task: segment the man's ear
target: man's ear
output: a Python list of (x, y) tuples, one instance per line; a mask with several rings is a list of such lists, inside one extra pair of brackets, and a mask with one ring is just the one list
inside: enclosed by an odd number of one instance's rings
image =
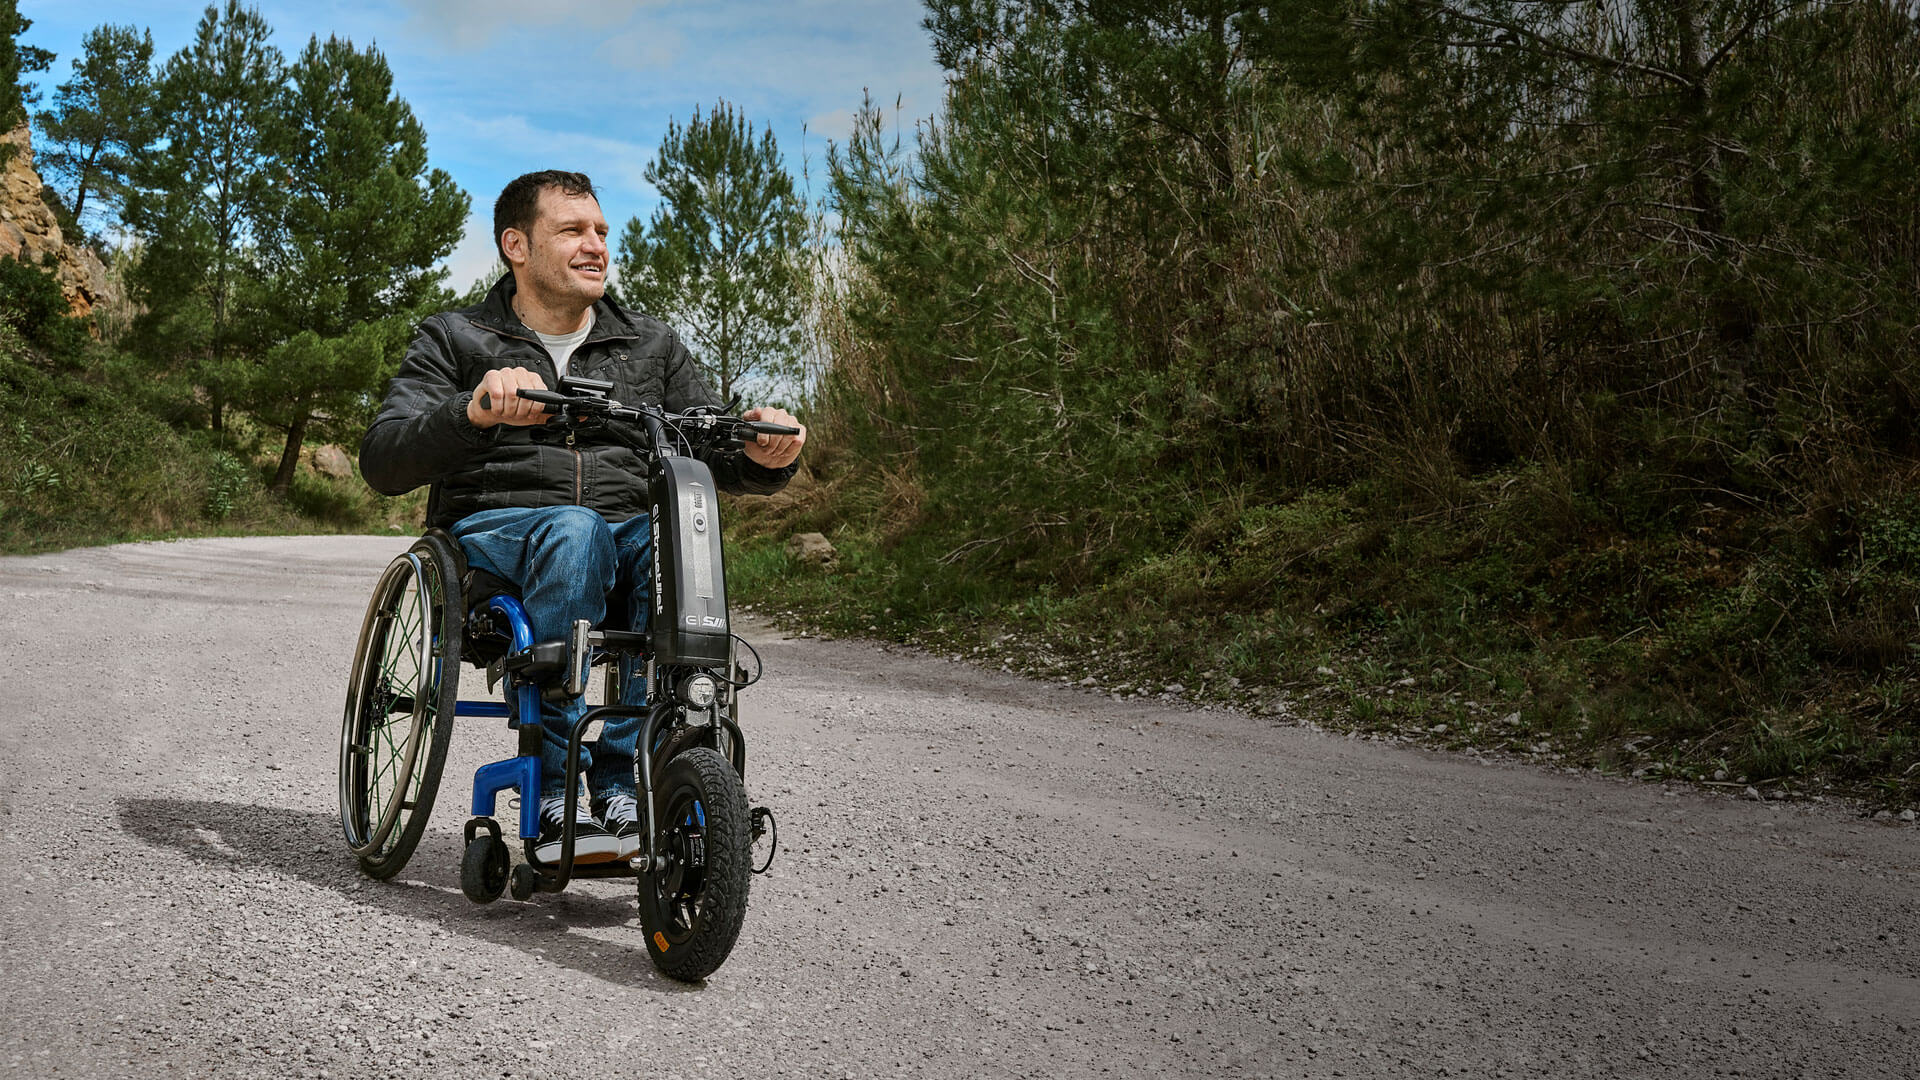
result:
[(510, 228), (502, 231), (499, 240), (509, 267), (526, 264), (529, 256), (529, 240), (526, 234), (517, 229)]

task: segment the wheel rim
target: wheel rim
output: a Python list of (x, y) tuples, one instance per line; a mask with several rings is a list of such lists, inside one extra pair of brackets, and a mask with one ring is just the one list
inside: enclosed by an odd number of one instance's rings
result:
[(401, 817), (416, 804), (427, 771), (416, 767), (427, 735), (436, 719), (441, 672), (436, 637), (441, 589), (431, 562), (410, 551), (390, 565), (376, 589), (365, 620), (343, 723), (340, 768), (342, 819), (350, 849), (359, 857), (378, 859), (399, 843)]
[(671, 944), (682, 944), (696, 935), (704, 924), (706, 913), (705, 879), (706, 871), (705, 840), (705, 808), (696, 791), (682, 790), (669, 803), (659, 849), (667, 865), (657, 874), (654, 900), (661, 932)]

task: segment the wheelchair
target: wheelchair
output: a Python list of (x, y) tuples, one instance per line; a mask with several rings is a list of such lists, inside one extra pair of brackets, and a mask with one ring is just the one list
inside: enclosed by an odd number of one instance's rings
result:
[[(758, 655), (728, 627), (711, 475), (704, 464), (670, 447), (690, 448), (703, 418), (732, 423), (705, 425), (735, 436), (753, 427), (733, 417), (690, 416), (629, 409), (564, 384), (573, 394), (552, 396), (566, 423), (588, 422), (613, 408), (646, 420), (659, 447), (649, 480), (655, 527), (652, 631), (630, 632), (576, 623), (565, 640), (537, 641), (513, 586), (467, 564), (458, 541), (441, 529), (430, 530), (385, 568), (369, 602), (353, 657), (339, 749), (340, 815), (347, 846), (369, 878), (388, 880), (404, 867), (420, 842), (436, 799), (456, 717), (503, 719), (518, 736), (517, 754), (476, 769), (461, 868), (461, 891), (477, 904), (564, 890), (575, 877), (636, 877), (640, 921), (651, 959), (664, 975), (687, 982), (703, 979), (723, 963), (743, 926), (751, 875), (768, 870), (779, 843), (771, 810), (749, 806), (745, 790), (746, 742), (738, 721), (737, 692), (760, 678)], [(599, 666), (606, 667), (604, 704), (586, 709), (568, 737), (568, 805), (583, 797), (578, 763), (585, 734), (600, 720), (641, 717), (635, 776), (644, 835), (632, 861), (575, 865), (573, 813), (567, 813), (558, 862), (535, 859), (541, 775), (540, 701), (582, 697)], [(517, 793), (522, 859), (515, 864), (495, 813), (500, 792)], [(502, 700), (463, 700), (458, 691), (462, 664), (481, 669)], [(645, 706), (620, 705), (625, 672), (646, 680)], [(608, 625), (630, 625), (610, 611)], [(763, 861), (754, 848), (766, 840)]]

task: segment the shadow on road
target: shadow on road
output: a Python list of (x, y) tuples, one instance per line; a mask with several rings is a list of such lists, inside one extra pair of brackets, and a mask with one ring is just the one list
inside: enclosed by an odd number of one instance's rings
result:
[[(458, 890), (459, 835), (429, 831), (398, 881), (378, 882), (365, 878), (345, 850), (337, 820), (330, 816), (272, 806), (158, 798), (119, 798), (115, 803), (120, 824), (128, 833), (151, 844), (180, 851), (202, 864), (244, 873), (265, 870), (329, 889), (366, 908), (435, 924), (451, 932), (507, 946), (615, 984), (673, 992), (696, 989), (658, 976), (645, 949), (632, 900), (627, 895), (612, 898), (577, 892), (543, 894), (527, 904), (504, 899), (489, 905), (475, 905)], [(629, 925), (634, 944), (630, 947), (576, 931)]]

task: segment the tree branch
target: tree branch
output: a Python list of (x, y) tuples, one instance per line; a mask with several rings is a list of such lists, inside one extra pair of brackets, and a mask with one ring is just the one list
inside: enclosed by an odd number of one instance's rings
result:
[[(1678, 72), (1648, 64), (1606, 56), (1562, 44), (1524, 27), (1469, 13), (1450, 6), (1442, 6), (1446, 13), (1464, 22), (1511, 35), (1529, 42), (1548, 54), (1620, 71), (1628, 71), (1660, 79), (1685, 88), (1696, 88), (1697, 83)], [(1517, 48), (1515, 42), (1495, 40), (1444, 42), (1450, 46), (1481, 48)]]
[(1748, 37), (1761, 22), (1768, 21), (1794, 7), (1803, 5), (1804, 0), (1789, 0), (1768, 10), (1758, 11), (1738, 30), (1731, 35), (1703, 64), (1701, 70), (1703, 76), (1713, 71), (1715, 67), (1729, 55), (1735, 46)]

